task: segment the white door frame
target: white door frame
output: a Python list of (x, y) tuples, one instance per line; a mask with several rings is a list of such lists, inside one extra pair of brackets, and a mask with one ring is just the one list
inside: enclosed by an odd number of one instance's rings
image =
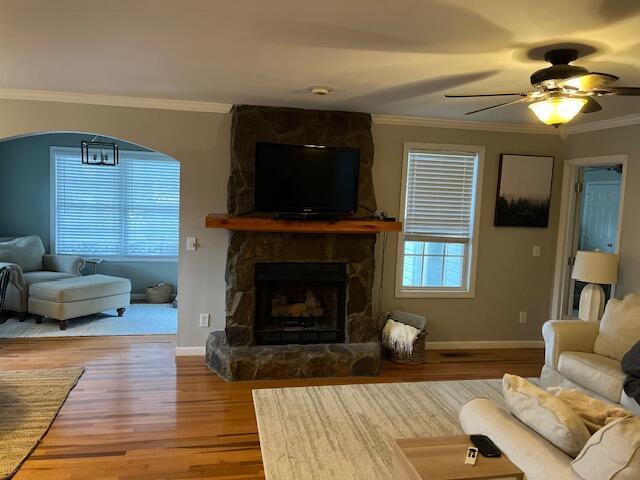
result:
[[(623, 166), (620, 191), (620, 206), (618, 214), (618, 221), (615, 253), (619, 252), (622, 229), (622, 219), (627, 176), (628, 160), (628, 154), (612, 155), (566, 159), (564, 163), (561, 198), (560, 215), (556, 253), (550, 319), (561, 319), (564, 314), (563, 309), (563, 296), (567, 288), (567, 280), (568, 258), (573, 255), (574, 238), (576, 215), (576, 196), (575, 185), (577, 181), (580, 168), (588, 166), (603, 166), (620, 164)], [(615, 291), (612, 285), (612, 297)]]

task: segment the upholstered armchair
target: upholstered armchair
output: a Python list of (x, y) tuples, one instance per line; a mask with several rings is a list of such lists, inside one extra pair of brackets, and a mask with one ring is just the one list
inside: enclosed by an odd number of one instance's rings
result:
[(28, 309), (28, 296), (30, 284), (79, 276), (85, 264), (84, 258), (78, 256), (45, 254), (44, 244), (38, 235), (6, 239), (0, 239), (0, 267), (9, 267), (9, 280), (4, 305), (4, 310), (20, 313), (25, 313)]
[(545, 343), (545, 363), (541, 373), (541, 383), (542, 387), (558, 386), (582, 390), (594, 397), (617, 403), (640, 416), (640, 405), (624, 393), (623, 386), (626, 376), (621, 367), (622, 358), (640, 338), (640, 295), (627, 295), (624, 300), (612, 299), (608, 302), (603, 319), (599, 322), (557, 320), (545, 322), (542, 330)]

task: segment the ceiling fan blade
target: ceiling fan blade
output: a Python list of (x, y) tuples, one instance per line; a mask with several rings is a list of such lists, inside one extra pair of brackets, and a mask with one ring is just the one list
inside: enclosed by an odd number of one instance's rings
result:
[(602, 110), (602, 107), (599, 102), (598, 102), (592, 97), (584, 97), (587, 101), (587, 102), (580, 111), (582, 113), (591, 113), (596, 112)]
[(521, 99), (514, 100), (491, 106), (479, 109), (465, 113), (465, 115), (469, 115), (496, 108), (507, 106), (513, 104), (522, 102), (526, 100), (525, 98), (521, 98)]
[(506, 96), (518, 96), (525, 97), (528, 95), (525, 93), (498, 93), (494, 94), (477, 94), (459, 95), (455, 95), (445, 94), (445, 97), (450, 98), (464, 98), (483, 97)]
[(610, 95), (633, 96), (640, 96), (640, 87), (606, 87), (602, 89), (597, 89), (593, 92), (597, 95)]
[(568, 78), (563, 80), (559, 80), (557, 83), (560, 88), (565, 87), (579, 91), (585, 92), (602, 87), (619, 79), (617, 76), (604, 73), (592, 72)]

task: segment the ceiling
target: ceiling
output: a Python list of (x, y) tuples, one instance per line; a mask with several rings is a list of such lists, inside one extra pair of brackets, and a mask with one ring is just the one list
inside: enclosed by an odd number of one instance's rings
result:
[[(586, 56), (574, 63), (622, 77), (617, 86), (640, 86), (640, 0), (404, 0), (170, 0), (3, 0), (0, 10), (0, 89), (24, 89), (215, 102), (356, 110), (375, 113), (511, 123), (535, 123), (525, 105), (515, 105), (465, 118), (464, 112), (499, 102), (491, 99), (444, 100), (443, 93), (478, 93), (527, 90), (531, 72), (547, 65), (541, 60), (545, 46), (577, 44)], [(600, 120), (640, 112), (640, 98), (608, 97), (601, 100), (605, 108), (600, 112), (581, 116), (578, 122)], [(311, 85), (328, 85), (336, 90), (325, 98), (311, 95), (308, 90)]]

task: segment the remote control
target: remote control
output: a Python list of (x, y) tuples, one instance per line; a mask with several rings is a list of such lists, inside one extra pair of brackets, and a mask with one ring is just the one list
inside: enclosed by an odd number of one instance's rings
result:
[(467, 454), (465, 460), (465, 464), (467, 465), (474, 466), (476, 462), (477, 458), (478, 449), (474, 447), (469, 447), (467, 451)]
[(481, 454), (486, 457), (501, 457), (501, 452), (498, 448), (487, 436), (483, 435), (470, 435), (470, 439), (472, 443), (476, 446)]

